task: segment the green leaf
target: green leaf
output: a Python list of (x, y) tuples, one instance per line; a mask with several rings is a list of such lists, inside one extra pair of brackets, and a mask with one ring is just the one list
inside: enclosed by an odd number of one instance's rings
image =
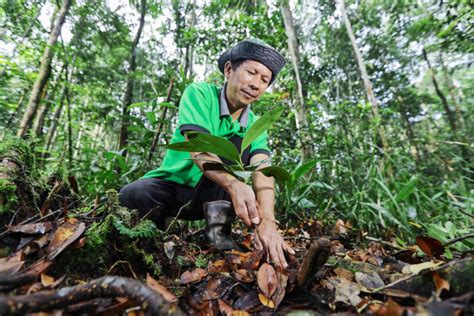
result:
[(154, 125), (156, 121), (156, 116), (155, 112), (151, 111), (145, 113), (147, 118), (152, 126), (153, 125)]
[(407, 199), (414, 191), (418, 179), (414, 176), (408, 181), (408, 182), (398, 193), (395, 197), (395, 200), (398, 201), (403, 201)]
[(196, 136), (188, 140), (188, 141), (170, 144), (164, 147), (170, 149), (179, 151), (196, 152), (207, 152), (212, 153), (229, 160), (240, 165), (242, 164), (240, 158), (240, 156), (234, 144), (226, 139), (208, 134), (200, 133), (191, 133)]
[(242, 152), (260, 135), (274, 124), (281, 115), (285, 107), (278, 107), (266, 113), (262, 116), (255, 122), (250, 127), (245, 134), (242, 142), (241, 151)]
[(162, 102), (158, 104), (159, 107), (163, 107), (177, 109), (178, 107), (171, 102)]
[(317, 161), (318, 160), (314, 159), (299, 166), (291, 173), (291, 180), (293, 183), (297, 181), (300, 178), (307, 172), (309, 171), (316, 165)]
[(257, 170), (261, 172), (266, 176), (273, 176), (279, 183), (288, 181), (291, 177), (289, 173), (285, 170), (282, 168), (275, 166), (270, 166)]
[(143, 101), (141, 102), (132, 103), (132, 104), (128, 106), (128, 110), (133, 109), (131, 108), (143, 107), (148, 105), (148, 102)]

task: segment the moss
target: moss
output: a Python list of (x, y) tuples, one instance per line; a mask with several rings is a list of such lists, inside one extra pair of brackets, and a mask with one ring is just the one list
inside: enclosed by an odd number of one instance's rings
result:
[(0, 215), (1, 215), (8, 212), (12, 212), (13, 211), (13, 207), (18, 201), (18, 199), (16, 195), (17, 188), (16, 184), (7, 179), (0, 179)]

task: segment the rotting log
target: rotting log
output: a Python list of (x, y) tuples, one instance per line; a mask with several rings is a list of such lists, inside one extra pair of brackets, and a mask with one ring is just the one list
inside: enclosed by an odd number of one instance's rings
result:
[(314, 240), (310, 246), (302, 262), (301, 267), (298, 273), (297, 280), (298, 285), (301, 289), (305, 289), (311, 282), (314, 278), (317, 272), (324, 266), (327, 261), (329, 257), (331, 245), (329, 240), (325, 238), (319, 238), (321, 239)]
[(31, 313), (43, 311), (48, 311), (96, 298), (103, 298), (126, 297), (134, 303), (140, 306), (146, 315), (185, 315), (176, 304), (167, 303), (163, 297), (145, 285), (135, 280), (121, 277), (111, 276), (106, 276), (77, 286), (63, 288), (55, 291), (43, 291), (28, 295), (10, 296), (6, 296), (0, 295), (0, 315), (23, 315), (27, 313)]

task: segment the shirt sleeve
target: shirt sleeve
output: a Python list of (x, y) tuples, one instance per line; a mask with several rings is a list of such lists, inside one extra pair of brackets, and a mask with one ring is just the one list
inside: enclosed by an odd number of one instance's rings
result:
[(211, 128), (210, 119), (211, 118), (210, 107), (211, 102), (208, 99), (208, 94), (205, 93), (203, 86), (195, 83), (190, 85), (186, 88), (180, 101), (179, 110), (178, 127), (182, 135), (185, 131), (194, 131), (206, 133), (210, 133)]
[(250, 157), (251, 157), (259, 153), (267, 154), (270, 158), (271, 152), (268, 145), (268, 135), (267, 131), (265, 131), (252, 142), (250, 148)]

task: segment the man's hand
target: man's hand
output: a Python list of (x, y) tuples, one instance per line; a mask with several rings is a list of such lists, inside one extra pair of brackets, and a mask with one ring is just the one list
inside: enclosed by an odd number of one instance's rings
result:
[(259, 226), (258, 225), (254, 234), (254, 239), (256, 248), (265, 252), (267, 257), (267, 261), (277, 265), (285, 269), (285, 268), (289, 267), (285, 257), (285, 252), (295, 255), (295, 251), (285, 242), (283, 238), (278, 232), (277, 227), (275, 223), (263, 220)]
[(260, 224), (260, 219), (259, 214), (257, 208), (257, 203), (255, 194), (252, 188), (248, 185), (236, 179), (234, 179), (229, 187), (228, 192), (231, 198), (234, 209), (237, 216), (249, 227)]

